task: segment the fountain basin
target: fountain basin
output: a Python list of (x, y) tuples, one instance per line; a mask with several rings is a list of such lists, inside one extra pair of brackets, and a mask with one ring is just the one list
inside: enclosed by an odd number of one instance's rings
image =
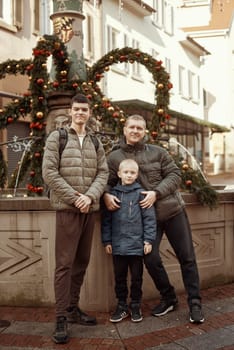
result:
[[(0, 299), (1, 305), (33, 306), (54, 305), (53, 277), (54, 271), (55, 216), (47, 197), (35, 198), (30, 197), (24, 198), (17, 197), (13, 198), (0, 198), (0, 219), (1, 223), (0, 240)], [(192, 230), (194, 246), (196, 253), (202, 289), (217, 285), (232, 282), (234, 278), (233, 251), (234, 243), (234, 224), (233, 220), (234, 208), (234, 190), (218, 190), (219, 204), (218, 208), (212, 210), (199, 204), (194, 194), (183, 193)], [(109, 311), (115, 304), (112, 264), (112, 258), (106, 255), (102, 246), (100, 236), (100, 213), (96, 213), (96, 221), (91, 259), (81, 294), (81, 304), (86, 310)], [(166, 238), (163, 238), (160, 249), (163, 260), (172, 282), (179, 294), (184, 290), (179, 264)], [(143, 299), (150, 299), (159, 297), (147, 272), (144, 270)]]

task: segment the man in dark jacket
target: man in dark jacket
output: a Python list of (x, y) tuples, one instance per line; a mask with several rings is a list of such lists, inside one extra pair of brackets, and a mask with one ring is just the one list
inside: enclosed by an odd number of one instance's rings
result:
[(138, 115), (133, 115), (128, 118), (125, 124), (124, 131), (125, 138), (118, 149), (111, 152), (108, 157), (108, 164), (110, 173), (108, 183), (104, 197), (105, 204), (109, 210), (115, 210), (119, 208), (119, 199), (115, 196), (108, 194), (109, 189), (116, 184), (118, 178), (117, 174), (119, 163), (126, 158), (131, 158), (136, 160), (139, 165), (139, 181), (146, 190), (144, 192), (145, 196), (141, 203), (142, 208), (146, 208), (155, 205), (157, 221), (157, 236), (151, 253), (145, 256), (145, 265), (156, 287), (159, 291), (161, 295), (161, 301), (152, 311), (152, 315), (157, 316), (161, 316), (175, 309), (178, 302), (174, 288), (171, 284), (159, 254), (159, 247), (164, 231), (180, 263), (184, 285), (188, 295), (189, 315), (190, 322), (195, 323), (200, 323), (204, 322), (204, 316), (202, 312), (198, 270), (195, 255), (189, 221), (184, 207), (185, 205), (178, 189), (181, 182), (181, 175), (179, 170), (172, 158), (166, 150), (159, 146), (147, 144), (143, 142), (146, 130), (146, 124), (144, 118)]

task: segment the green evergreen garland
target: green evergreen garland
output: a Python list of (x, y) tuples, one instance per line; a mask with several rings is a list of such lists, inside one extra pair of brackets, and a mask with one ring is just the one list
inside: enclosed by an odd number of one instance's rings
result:
[[(21, 165), (20, 181), (28, 171), (30, 177), (27, 186), (29, 195), (42, 195), (44, 191), (44, 183), (42, 177), (41, 169), (46, 133), (46, 118), (48, 113), (47, 100), (50, 93), (68, 91), (75, 94), (80, 92), (86, 95), (90, 100), (94, 116), (101, 120), (106, 129), (116, 132), (117, 136), (122, 133), (122, 127), (126, 119), (126, 115), (119, 107), (112, 104), (109, 98), (103, 95), (98, 84), (113, 64), (127, 62), (132, 63), (137, 62), (145, 66), (152, 75), (155, 82), (155, 103), (152, 113), (152, 119), (147, 126), (150, 133), (149, 138), (152, 143), (157, 143), (160, 135), (166, 132), (166, 127), (170, 118), (168, 106), (169, 102), (169, 91), (173, 87), (168, 74), (163, 66), (162, 61), (158, 61), (148, 54), (139, 50), (128, 47), (113, 50), (106, 54), (91, 67), (87, 67), (87, 80), (68, 80), (71, 63), (66, 47), (60, 39), (52, 34), (41, 37), (33, 51), (34, 59), (22, 60), (8, 60), (0, 64), (0, 79), (5, 78), (7, 74), (20, 74), (29, 76), (30, 83), (29, 90), (20, 98), (13, 101), (0, 111), (0, 129), (15, 121), (19, 118), (31, 113), (30, 134), (35, 140)], [(182, 170), (182, 188), (196, 193), (200, 202), (211, 207), (217, 204), (217, 195), (208, 182), (201, 183), (199, 174), (191, 169), (185, 174)], [(47, 67), (47, 58), (52, 55), (55, 68), (55, 79), (51, 82)], [(9, 185), (14, 188), (17, 175), (17, 168), (13, 174)], [(2, 157), (0, 158), (2, 174), (6, 173), (6, 166)], [(4, 187), (5, 183), (3, 179), (0, 185)], [(192, 181), (188, 187), (188, 178)]]

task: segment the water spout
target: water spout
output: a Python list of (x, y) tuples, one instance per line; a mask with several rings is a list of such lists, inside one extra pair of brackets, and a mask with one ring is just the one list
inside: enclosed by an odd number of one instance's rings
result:
[(206, 182), (208, 182), (208, 181), (198, 162), (194, 156), (193, 156), (189, 150), (174, 138), (170, 138), (169, 141), (169, 146), (171, 146), (173, 147), (177, 146), (186, 153), (186, 155), (190, 157), (191, 161), (191, 167), (195, 170), (199, 170), (199, 171)]
[(27, 152), (29, 152), (30, 149), (32, 144), (35, 141), (32, 139), (30, 140), (26, 143), (24, 143), (24, 150), (21, 157), (19, 164), (19, 167), (17, 173), (14, 189), (13, 196), (14, 198), (16, 195), (17, 188), (18, 186), (19, 178), (20, 174), (23, 161)]

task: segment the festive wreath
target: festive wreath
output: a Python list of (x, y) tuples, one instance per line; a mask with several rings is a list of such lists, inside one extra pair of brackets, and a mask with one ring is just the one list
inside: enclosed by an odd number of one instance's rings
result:
[[(27, 186), (29, 195), (42, 195), (44, 191), (44, 184), (41, 171), (42, 160), (46, 134), (46, 119), (48, 112), (47, 99), (51, 92), (68, 91), (76, 93), (80, 92), (85, 94), (90, 100), (94, 115), (117, 134), (121, 133), (126, 116), (122, 110), (111, 102), (109, 98), (105, 97), (102, 93), (98, 83), (113, 64), (125, 62), (133, 63), (137, 62), (145, 66), (152, 75), (155, 82), (155, 104), (152, 113), (152, 118), (148, 126), (152, 142), (156, 142), (159, 135), (163, 132), (170, 118), (168, 113), (169, 97), (169, 91), (173, 87), (168, 74), (163, 66), (161, 61), (155, 59), (150, 55), (137, 49), (127, 47), (113, 50), (106, 54), (91, 67), (87, 67), (87, 80), (69, 80), (68, 78), (71, 65), (66, 47), (62, 41), (56, 36), (45, 35), (39, 39), (36, 47), (33, 50), (34, 59), (22, 60), (8, 60), (0, 65), (0, 79), (6, 78), (6, 74), (17, 74), (28, 75), (30, 83), (28, 91), (23, 94), (22, 98), (14, 100), (0, 111), (0, 129), (6, 128), (8, 124), (12, 123), (20, 117), (24, 117), (31, 112), (30, 136), (35, 137), (37, 141), (32, 143), (31, 147), (24, 158), (20, 172), (19, 183), (24, 177), (29, 168), (29, 180)], [(55, 79), (51, 82), (47, 67), (48, 56), (52, 56), (55, 69)], [(0, 186), (3, 187), (7, 177), (6, 168), (2, 155), (0, 157), (0, 163), (2, 176)], [(18, 170), (17, 168), (12, 175), (12, 178), (9, 187), (14, 187)], [(193, 185), (189, 185), (188, 189), (192, 192)]]

